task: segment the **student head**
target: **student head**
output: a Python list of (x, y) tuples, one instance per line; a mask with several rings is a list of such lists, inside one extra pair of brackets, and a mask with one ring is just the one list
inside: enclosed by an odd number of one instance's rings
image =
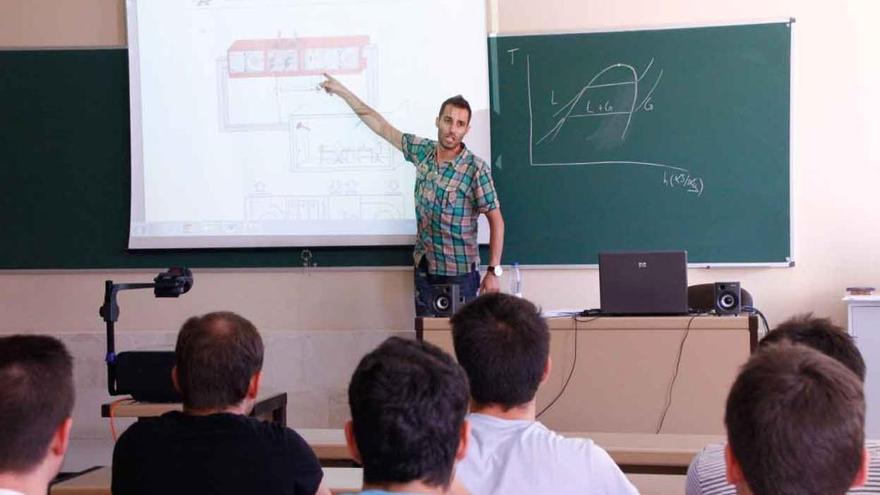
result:
[(727, 459), (728, 481), (737, 486), (738, 493), (761, 495), (827, 495), (844, 494), (850, 487), (865, 482), (864, 425), (865, 405), (861, 381), (840, 362), (804, 345), (783, 342), (767, 347), (754, 354), (740, 372), (727, 398), (725, 418), (728, 436)]
[(762, 339), (758, 345), (759, 350), (783, 341), (802, 344), (817, 350), (839, 361), (852, 371), (863, 382), (866, 375), (866, 366), (861, 354), (855, 344), (852, 337), (840, 327), (833, 324), (830, 319), (813, 317), (810, 313), (791, 318), (779, 325)]
[(71, 356), (61, 342), (51, 336), (17, 335), (0, 338), (0, 488), (9, 488), (24, 492), (45, 492), (49, 482), (59, 471), (66, 451), (72, 422), (71, 415), (74, 402), (74, 391)]
[(191, 411), (205, 411), (222, 410), (242, 404), (246, 398), (251, 402), (256, 398), (260, 380), (264, 349), (262, 340), (254, 325), (245, 318), (230, 312), (215, 312), (198, 317), (189, 318), (183, 325), (178, 336), (176, 346), (176, 362), (173, 374), (174, 381), (182, 396), (184, 408)]
[(550, 372), (549, 349), (549, 330), (546, 322), (535, 305), (525, 299), (502, 293), (493, 293), (480, 296), (460, 309), (451, 319), (454, 346), (457, 359), (469, 377), (471, 397), (476, 405), (497, 405), (506, 410), (531, 402), (534, 398), (540, 383), (546, 379)]
[(468, 428), (464, 419), (468, 405), (467, 379), (464, 372), (449, 355), (429, 343), (391, 337), (362, 359), (353, 374), (348, 391), (352, 420), (345, 425), (346, 437), (353, 456), (363, 464), (364, 485), (386, 487), (391, 485), (418, 482), (441, 491), (449, 485), (456, 460), (463, 458), (466, 448)]

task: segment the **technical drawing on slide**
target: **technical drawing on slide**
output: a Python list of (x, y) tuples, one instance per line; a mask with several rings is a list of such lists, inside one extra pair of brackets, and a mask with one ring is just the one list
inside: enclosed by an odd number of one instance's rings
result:
[(406, 210), (405, 199), (402, 193), (364, 194), (294, 195), (278, 195), (256, 192), (250, 194), (246, 200), (246, 218), (254, 221), (277, 220), (309, 221), (318, 220), (351, 220), (368, 218), (374, 220), (397, 220), (405, 217)]
[[(245, 198), (246, 217), (250, 220), (271, 219), (304, 220), (337, 219), (403, 219), (409, 216), (399, 192), (388, 193), (384, 187), (375, 185), (362, 174), (388, 181), (398, 175), (397, 169), (406, 165), (400, 153), (388, 143), (367, 129), (349, 109), (340, 110), (328, 103), (327, 95), (318, 89), (324, 73), (347, 78), (346, 83), (373, 107), (378, 99), (376, 47), (370, 44), (369, 35), (344, 36), (244, 39), (232, 41), (224, 57), (217, 59), (220, 131), (230, 133), (253, 133), (254, 137), (276, 132), (286, 134), (287, 144), (278, 150), (279, 168), (266, 174), (274, 178), (260, 181), (258, 172), (253, 192)], [(334, 184), (341, 172), (352, 176), (345, 182), (358, 185), (341, 196)], [(275, 189), (270, 192), (265, 190), (267, 182)], [(383, 111), (387, 116), (393, 117), (393, 111)], [(273, 151), (277, 138), (271, 141)]]
[[(369, 44), (369, 36), (343, 36), (339, 37), (313, 37), (237, 40), (231, 44), (225, 57), (218, 60), (221, 130), (228, 132), (276, 131), (289, 133), (291, 142), (290, 169), (294, 171), (354, 169), (379, 169), (394, 166), (387, 157), (394, 157), (393, 148), (369, 131), (345, 132), (345, 144), (322, 141), (321, 136), (340, 135), (339, 130), (354, 127), (360, 122), (351, 112), (329, 113), (327, 100), (317, 88), (324, 72), (335, 76), (360, 76), (347, 83), (363, 91), (364, 99), (370, 105), (377, 100), (375, 47)], [(350, 151), (370, 148), (370, 153)]]

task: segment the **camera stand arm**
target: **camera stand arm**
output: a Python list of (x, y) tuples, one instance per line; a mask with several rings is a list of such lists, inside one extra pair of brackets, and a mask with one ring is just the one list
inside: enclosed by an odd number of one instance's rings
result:
[(107, 351), (105, 358), (108, 368), (108, 390), (111, 395), (117, 395), (116, 384), (116, 364), (115, 341), (115, 323), (118, 319), (119, 315), (119, 307), (117, 303), (117, 293), (122, 290), (153, 288), (156, 283), (137, 283), (115, 284), (108, 279), (105, 283), (104, 303), (99, 310), (99, 314), (106, 323)]

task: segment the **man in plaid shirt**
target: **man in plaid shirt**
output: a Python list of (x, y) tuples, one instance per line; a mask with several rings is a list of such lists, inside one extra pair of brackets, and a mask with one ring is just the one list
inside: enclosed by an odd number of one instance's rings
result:
[[(459, 284), (461, 295), (467, 299), (476, 297), (477, 292), (497, 292), (499, 288), (500, 266), (503, 244), (504, 224), (489, 165), (467, 149), (462, 140), (469, 129), (471, 111), (468, 102), (460, 95), (447, 99), (441, 106), (436, 122), (438, 136), (436, 141), (401, 133), (332, 76), (326, 75), (321, 87), (328, 93), (340, 96), (369, 128), (404, 154), (405, 159), (416, 165), (415, 201), (417, 225), (417, 236), (414, 253), (417, 314), (423, 314), (430, 305), (430, 284)], [(480, 213), (486, 214), (490, 229), (489, 264), (486, 274), (481, 283), (478, 270), (480, 262), (477, 241), (477, 219)]]

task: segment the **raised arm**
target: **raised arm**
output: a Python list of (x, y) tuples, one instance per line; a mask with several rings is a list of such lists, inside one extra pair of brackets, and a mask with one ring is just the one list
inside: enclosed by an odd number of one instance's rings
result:
[(363, 102), (346, 87), (333, 77), (325, 73), (323, 77), (327, 78), (320, 85), (327, 93), (341, 97), (351, 108), (354, 112), (371, 130), (384, 139), (400, 151), (402, 144), (402, 133), (386, 121), (380, 114)]

